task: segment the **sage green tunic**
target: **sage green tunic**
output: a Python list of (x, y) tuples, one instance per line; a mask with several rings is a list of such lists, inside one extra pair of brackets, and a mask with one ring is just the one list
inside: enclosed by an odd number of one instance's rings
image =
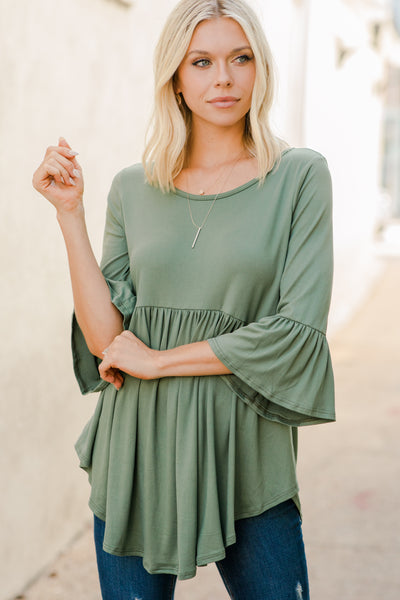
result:
[[(166, 349), (206, 339), (217, 356), (232, 371), (232, 376), (171, 377), (148, 381), (127, 376), (120, 392), (99, 379), (96, 359), (90, 354), (74, 318), (72, 339), (75, 372), (83, 393), (102, 389), (95, 413), (75, 445), (83, 468), (88, 472), (91, 485), (90, 507), (106, 524), (104, 550), (115, 555), (141, 555), (149, 573), (176, 573), (180, 579), (194, 577), (197, 566), (224, 558), (226, 546), (235, 543), (235, 519), (256, 515), (291, 497), (299, 505), (296, 475), (297, 426), (334, 420), (334, 390), (330, 357), (325, 335), (332, 276), (331, 181), (325, 157), (311, 149), (288, 148), (260, 187), (257, 179), (219, 196), (193, 249), (192, 244), (196, 231), (190, 219), (186, 192), (164, 193), (146, 183), (141, 165), (130, 166), (115, 177), (109, 196), (101, 267), (109, 285), (113, 301), (124, 316), (124, 325), (154, 349)], [(201, 224), (214, 196), (189, 196), (194, 220)]]

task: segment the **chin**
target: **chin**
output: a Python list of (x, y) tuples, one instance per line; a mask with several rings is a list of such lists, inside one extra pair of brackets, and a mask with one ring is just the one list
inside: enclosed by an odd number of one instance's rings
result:
[(234, 108), (229, 108), (213, 109), (213, 114), (209, 114), (202, 116), (198, 115), (201, 120), (205, 122), (217, 125), (230, 126), (234, 125), (239, 123), (245, 119), (246, 113), (243, 115), (241, 110), (239, 114), (237, 110), (235, 112)]
[(236, 116), (230, 115), (221, 115), (221, 117), (219, 118), (213, 119), (211, 122), (217, 126), (226, 127), (230, 127), (244, 123), (245, 119), (245, 115)]

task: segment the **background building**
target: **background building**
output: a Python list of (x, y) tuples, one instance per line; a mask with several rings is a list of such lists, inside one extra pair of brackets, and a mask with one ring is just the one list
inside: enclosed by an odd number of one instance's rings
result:
[[(262, 4), (265, 27), (277, 60), (280, 80), (280, 91), (276, 120), (284, 136), (294, 145), (312, 147), (326, 155), (332, 173), (334, 188), (335, 278), (330, 326), (331, 330), (345, 321), (365, 295), (379, 268), (374, 251), (376, 226), (386, 224), (388, 196), (392, 207), (399, 169), (395, 168), (399, 153), (399, 140), (390, 125), (391, 144), (384, 148), (382, 124), (390, 92), (395, 85), (390, 66), (395, 56), (398, 37), (393, 22), (393, 6), (399, 5), (385, 0), (285, 0), (281, 3), (267, 2)], [(399, 107), (400, 97), (393, 89), (391, 119)], [(385, 164), (386, 181), (391, 181), (383, 195), (381, 170)]]
[[(86, 476), (78, 470), (73, 444), (93, 410), (96, 397), (81, 397), (74, 379), (69, 348), (69, 331), (72, 302), (64, 247), (52, 207), (31, 188), (31, 177), (47, 147), (64, 135), (78, 152), (85, 173), (87, 222), (96, 254), (100, 255), (106, 198), (112, 177), (121, 168), (140, 159), (152, 94), (152, 51), (165, 18), (174, 0), (34, 0), (2, 0), (2, 18), (0, 22), (0, 133), (2, 144), (0, 167), (1, 192), (0, 253), (2, 278), (1, 345), (2, 380), (0, 430), (2, 446), (0, 457), (0, 526), (2, 534), (0, 553), (0, 600), (7, 600), (17, 593), (69, 542), (88, 518)], [(379, 267), (372, 248), (376, 229), (399, 217), (399, 116), (398, 3), (379, 1), (312, 0), (252, 1), (262, 18), (279, 70), (279, 93), (274, 116), (277, 131), (294, 146), (310, 146), (326, 155), (334, 181), (334, 201), (336, 269), (331, 329), (345, 321), (365, 294)]]

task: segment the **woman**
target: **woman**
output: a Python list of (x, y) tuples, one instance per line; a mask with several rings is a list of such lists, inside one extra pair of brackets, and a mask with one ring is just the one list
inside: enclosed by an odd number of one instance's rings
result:
[(242, 0), (182, 0), (170, 15), (157, 47), (155, 59), (155, 110), (143, 163), (123, 170), (115, 177), (109, 196), (101, 268), (97, 266), (86, 232), (82, 199), (84, 179), (75, 154), (64, 140), (49, 149), (34, 176), (34, 187), (55, 205), (68, 252), (74, 298), (73, 347), (75, 372), (83, 393), (102, 390), (96, 411), (76, 444), (82, 467), (88, 472), (92, 488), (89, 504), (95, 515), (95, 540), (102, 593), (105, 600), (172, 598), (176, 580), (195, 576), (196, 566), (215, 561), (232, 599), (304, 599), (309, 597), (296, 476), (297, 426), (334, 420), (332, 371), (325, 334), (332, 278), (331, 181), (325, 158), (314, 150), (291, 148), (272, 134), (268, 121), (273, 95), (271, 55), (258, 19)]

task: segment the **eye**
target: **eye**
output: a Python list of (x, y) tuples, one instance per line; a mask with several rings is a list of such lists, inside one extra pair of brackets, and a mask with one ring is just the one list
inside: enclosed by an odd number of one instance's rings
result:
[(195, 60), (192, 64), (195, 66), (201, 67), (206, 67), (210, 65), (208, 64), (211, 64), (209, 59), (202, 58), (204, 59)]
[(253, 58), (253, 57), (246, 55), (241, 55), (237, 57), (234, 60), (240, 64), (244, 64), (252, 60)]

